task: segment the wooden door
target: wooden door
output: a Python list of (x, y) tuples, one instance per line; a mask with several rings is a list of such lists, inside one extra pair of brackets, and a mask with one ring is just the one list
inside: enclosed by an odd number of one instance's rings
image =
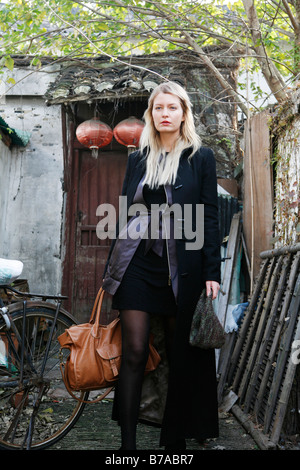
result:
[[(70, 227), (66, 227), (69, 234), (66, 250), (66, 261), (64, 271), (64, 286), (70, 291), (65, 294), (69, 296), (68, 310), (81, 322), (88, 321), (92, 310), (93, 304), (99, 288), (101, 286), (103, 273), (111, 242), (111, 239), (100, 240), (96, 233), (96, 227), (101, 218), (95, 214), (99, 204), (107, 203), (112, 204), (115, 208), (118, 217), (119, 196), (121, 191), (127, 160), (127, 148), (118, 150), (104, 151), (100, 149), (97, 158), (93, 157), (91, 151), (83, 149), (75, 149), (73, 155), (71, 184), (72, 186), (68, 192), (67, 216), (65, 220), (70, 221)], [(111, 312), (111, 300), (110, 296), (105, 296), (104, 313), (103, 322), (111, 321), (116, 312)]]

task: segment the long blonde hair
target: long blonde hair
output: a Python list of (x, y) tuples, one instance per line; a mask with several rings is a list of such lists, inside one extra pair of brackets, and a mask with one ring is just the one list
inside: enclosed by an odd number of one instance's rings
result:
[[(188, 148), (193, 148), (189, 157), (190, 159), (201, 145), (201, 139), (196, 133), (192, 110), (192, 106), (187, 93), (179, 84), (171, 81), (167, 81), (162, 83), (153, 90), (149, 98), (148, 107), (144, 114), (145, 125), (140, 140), (140, 149), (142, 153), (145, 149), (146, 167), (146, 171), (145, 182), (152, 188), (167, 184), (174, 184), (177, 174), (180, 158), (182, 151)], [(183, 111), (184, 120), (181, 125), (180, 134), (174, 146), (168, 154), (162, 149), (159, 132), (155, 128), (152, 115), (153, 103), (157, 95), (162, 92), (175, 95), (179, 98)]]

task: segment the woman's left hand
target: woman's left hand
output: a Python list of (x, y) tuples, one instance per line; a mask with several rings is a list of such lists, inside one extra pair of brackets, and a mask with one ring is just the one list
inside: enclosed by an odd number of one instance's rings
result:
[(212, 299), (214, 299), (217, 297), (220, 286), (218, 282), (214, 281), (206, 281), (206, 292), (207, 296), (211, 294), (212, 292)]

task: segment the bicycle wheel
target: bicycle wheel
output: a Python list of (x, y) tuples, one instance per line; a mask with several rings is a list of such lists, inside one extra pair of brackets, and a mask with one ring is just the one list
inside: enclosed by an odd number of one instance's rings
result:
[[(74, 425), (83, 411), (85, 404), (74, 399), (67, 393), (61, 376), (59, 355), (60, 347), (57, 337), (77, 321), (61, 307), (54, 325), (57, 306), (49, 302), (30, 301), (26, 303), (25, 316), (23, 312), (23, 303), (19, 302), (8, 307), (12, 322), (9, 329), (4, 321), (0, 320), (0, 448), (9, 449), (41, 449), (53, 444), (63, 437)], [(87, 400), (89, 393), (78, 393), (81, 399)], [(110, 389), (101, 391), (103, 398), (109, 393)], [(69, 352), (63, 350), (64, 356)]]

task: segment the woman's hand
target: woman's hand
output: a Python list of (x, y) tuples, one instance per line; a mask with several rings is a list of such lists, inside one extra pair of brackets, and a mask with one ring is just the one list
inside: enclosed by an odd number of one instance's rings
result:
[(211, 294), (212, 292), (212, 299), (215, 299), (217, 296), (218, 292), (220, 288), (220, 286), (218, 282), (214, 281), (206, 281), (206, 292), (207, 296)]

